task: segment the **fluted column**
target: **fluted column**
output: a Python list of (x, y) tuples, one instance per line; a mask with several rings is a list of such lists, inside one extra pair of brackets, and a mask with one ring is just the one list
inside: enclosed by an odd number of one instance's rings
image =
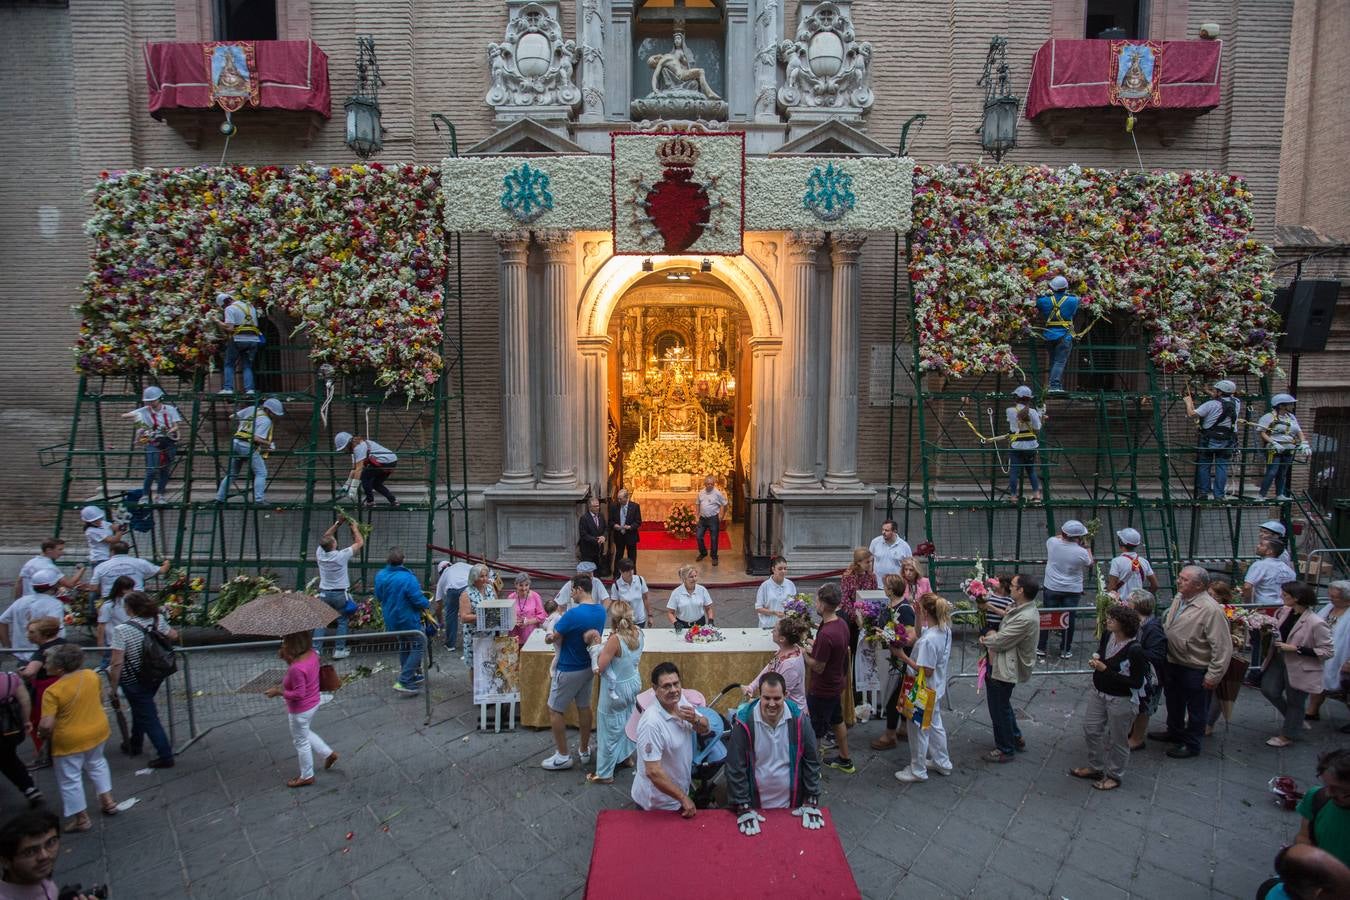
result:
[(500, 482), (504, 484), (529, 484), (534, 482), (534, 455), (532, 443), (530, 358), (528, 334), (529, 314), (528, 273), (529, 231), (498, 232), (501, 305), (501, 334), (500, 353), (502, 373), (503, 468)]
[(542, 398), (543, 410), (543, 484), (573, 487), (576, 483), (576, 448), (578, 436), (574, 428), (574, 407), (576, 396), (576, 370), (577, 348), (574, 313), (570, 293), (574, 260), (574, 251), (571, 234), (563, 231), (538, 231), (535, 236), (542, 246), (545, 258), (541, 309), (546, 323)]
[(577, 341), (580, 367), (580, 405), (581, 418), (579, 439), (581, 458), (578, 465), (578, 478), (583, 486), (589, 485), (596, 496), (606, 496), (609, 470), (608, 459), (608, 404), (609, 354), (613, 341), (609, 334), (580, 336)]
[(829, 487), (853, 487), (859, 484), (857, 472), (858, 374), (859, 339), (858, 262), (865, 236), (858, 234), (833, 234), (831, 250), (832, 274), (832, 294), (830, 348), (830, 376), (826, 478)]
[(787, 261), (786, 302), (784, 313), (784, 346), (786, 358), (785, 403), (795, 422), (784, 430), (785, 457), (782, 484), (787, 487), (818, 486), (815, 471), (818, 404), (812, 371), (814, 363), (810, 352), (813, 314), (816, 300), (816, 257), (825, 240), (824, 232), (791, 232), (786, 242)]
[(751, 466), (747, 473), (750, 479), (752, 496), (762, 497), (780, 469), (781, 444), (778, 437), (780, 427), (777, 390), (783, 341), (781, 337), (753, 336), (749, 341), (752, 358), (751, 408), (753, 433)]
[(576, 17), (580, 59), (580, 87), (582, 95), (582, 107), (579, 118), (580, 122), (600, 122), (605, 120), (604, 96), (605, 74), (605, 24), (606, 10), (602, 8), (601, 0), (577, 0)]

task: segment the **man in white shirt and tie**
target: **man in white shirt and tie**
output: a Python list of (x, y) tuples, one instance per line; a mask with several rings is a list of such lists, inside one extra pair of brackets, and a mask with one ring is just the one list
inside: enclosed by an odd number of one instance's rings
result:
[(696, 560), (701, 561), (709, 555), (704, 535), (711, 534), (711, 549), (712, 565), (717, 567), (722, 512), (730, 505), (726, 495), (717, 488), (715, 479), (711, 474), (704, 478), (704, 488), (697, 494), (698, 520), (696, 534), (699, 553)]
[(611, 507), (609, 517), (609, 526), (612, 537), (615, 567), (625, 556), (636, 564), (639, 539), (639, 529), (642, 522), (640, 504), (631, 500), (627, 489), (621, 488), (616, 495), (616, 503)]
[(913, 555), (910, 545), (898, 535), (898, 527), (894, 520), (889, 519), (883, 522), (881, 535), (873, 539), (868, 548), (874, 559), (874, 572), (878, 584), (884, 583), (885, 576), (889, 574), (899, 574), (903, 560)]

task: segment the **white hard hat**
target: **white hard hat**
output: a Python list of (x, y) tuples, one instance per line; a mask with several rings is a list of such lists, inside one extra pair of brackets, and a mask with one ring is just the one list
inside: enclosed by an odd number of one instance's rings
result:
[(227, 292), (218, 292), (216, 295), (216, 301), (223, 305), (227, 305), (232, 302), (234, 299), (233, 295)]
[(1029, 399), (1033, 397), (1033, 393), (1030, 387), (1025, 385), (1023, 385), (1016, 388), (1013, 392), (1013, 396), (1018, 398)]
[(49, 567), (43, 566), (36, 572), (30, 576), (29, 580), (33, 586), (48, 586), (56, 584), (61, 580), (61, 573), (54, 567)]
[(1078, 520), (1071, 519), (1066, 521), (1062, 524), (1060, 529), (1062, 533), (1071, 537), (1081, 537), (1086, 536), (1088, 532), (1086, 526)]
[(1142, 538), (1139, 532), (1133, 528), (1124, 528), (1117, 531), (1116, 534), (1119, 540), (1123, 545), (1132, 546), (1137, 546), (1142, 543)]
[(1283, 538), (1287, 535), (1287, 531), (1283, 523), (1277, 520), (1271, 520), (1261, 524), (1259, 529), (1271, 532)]
[(273, 398), (268, 398), (262, 404), (263, 409), (277, 416), (284, 416), (284, 408), (280, 400)]
[(1060, 291), (1067, 290), (1069, 286), (1068, 280), (1062, 275), (1055, 275), (1051, 281), (1051, 288), (1055, 291)]
[(1213, 388), (1224, 394), (1232, 394), (1236, 392), (1237, 388), (1236, 384), (1232, 381), (1227, 379), (1222, 379), (1213, 383)]
[(1273, 396), (1271, 403), (1272, 407), (1276, 407), (1287, 404), (1291, 405), (1297, 402), (1295, 397), (1287, 393), (1280, 393)]
[(164, 392), (159, 386), (149, 386), (144, 389), (142, 393), (142, 402), (151, 402), (159, 400), (164, 396)]
[(83, 522), (88, 523), (95, 522), (104, 518), (104, 511), (99, 507), (92, 505), (83, 507), (80, 513), (80, 517)]
[(334, 440), (335, 451), (341, 452), (349, 446), (353, 437), (351, 433), (343, 431), (336, 434)]

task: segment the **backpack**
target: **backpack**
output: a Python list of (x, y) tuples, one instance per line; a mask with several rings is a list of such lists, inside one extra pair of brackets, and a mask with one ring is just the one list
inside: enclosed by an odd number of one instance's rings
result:
[(1206, 440), (1212, 443), (1230, 444), (1236, 439), (1237, 411), (1237, 404), (1235, 400), (1228, 397), (1220, 398), (1221, 413), (1209, 427), (1201, 429), (1201, 436)]
[[(18, 699), (14, 682), (19, 677), (12, 673), (4, 673), (8, 689), (8, 696), (0, 701), (0, 740), (12, 743), (21, 743), (26, 733), (25, 722)], [(21, 682), (18, 689), (26, 689)]]
[(178, 668), (173, 646), (167, 638), (152, 626), (148, 629), (134, 622), (128, 621), (130, 625), (141, 631), (144, 637), (136, 679), (143, 688), (154, 690), (164, 679), (177, 672)]

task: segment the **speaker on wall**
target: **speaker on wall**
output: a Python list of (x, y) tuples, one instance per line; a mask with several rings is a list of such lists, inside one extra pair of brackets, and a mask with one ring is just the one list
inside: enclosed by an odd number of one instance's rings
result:
[(1283, 352), (1300, 353), (1322, 351), (1326, 347), (1341, 283), (1333, 280), (1298, 280), (1289, 287), (1277, 289), (1272, 307), (1282, 317), (1284, 334), (1281, 338), (1278, 349)]

